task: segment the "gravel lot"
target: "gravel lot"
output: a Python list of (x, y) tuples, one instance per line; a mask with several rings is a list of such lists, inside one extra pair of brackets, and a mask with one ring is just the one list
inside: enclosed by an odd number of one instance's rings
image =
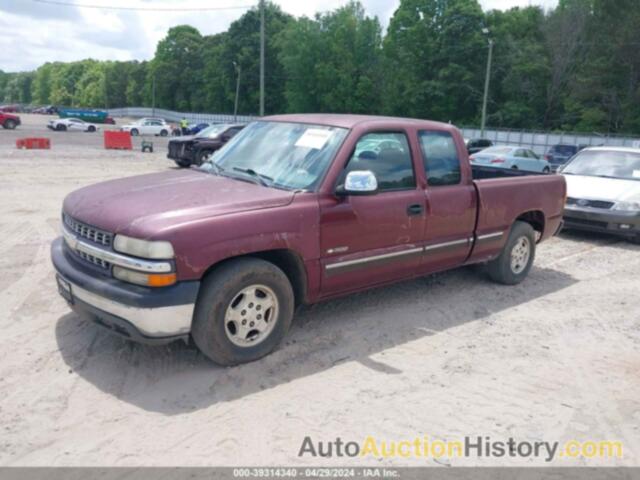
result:
[[(477, 268), (466, 268), (356, 295), (303, 309), (283, 347), (261, 361), (227, 370), (213, 365), (195, 350), (179, 342), (165, 347), (149, 347), (123, 341), (76, 317), (57, 294), (49, 254), (49, 243), (58, 235), (61, 201), (71, 190), (103, 180), (173, 168), (165, 157), (167, 139), (154, 138), (155, 154), (142, 154), (137, 146), (132, 152), (102, 150), (102, 134), (48, 132), (43, 126), (49, 117), (22, 115), (25, 125), (14, 131), (0, 130), (0, 250), (0, 307), (2, 324), (0, 374), (0, 465), (362, 465), (362, 459), (297, 457), (304, 436), (317, 441), (356, 440), (372, 434), (381, 440), (399, 440), (427, 436), (432, 439), (460, 439), (466, 436), (491, 436), (493, 440), (621, 440), (624, 444), (623, 459), (557, 459), (555, 465), (640, 465), (640, 247), (609, 237), (568, 233), (542, 244), (529, 279), (515, 288), (491, 284)], [(425, 465), (544, 465), (544, 459), (455, 458), (436, 462), (432, 459), (368, 460), (366, 464)], [(35, 135), (52, 138), (51, 151), (16, 151), (15, 138)]]

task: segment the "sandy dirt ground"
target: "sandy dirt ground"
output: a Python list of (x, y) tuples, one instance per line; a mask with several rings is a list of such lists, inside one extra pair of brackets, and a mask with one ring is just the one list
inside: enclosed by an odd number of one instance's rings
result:
[[(26, 125), (13, 132), (0, 131), (0, 305), (2, 332), (0, 339), (0, 465), (192, 465), (196, 466), (265, 465), (545, 465), (542, 458), (361, 459), (297, 457), (305, 435), (316, 441), (362, 441), (368, 434), (387, 441), (420, 438), (455, 440), (468, 436), (489, 436), (494, 440), (561, 441), (616, 440), (624, 443), (623, 459), (556, 459), (555, 465), (640, 465), (640, 247), (605, 236), (567, 233), (540, 246), (531, 276), (518, 287), (493, 285), (477, 268), (464, 268), (305, 308), (300, 312), (284, 345), (262, 361), (234, 368), (219, 368), (183, 342), (155, 348), (126, 342), (75, 316), (57, 294), (48, 245), (59, 233), (60, 208), (64, 196), (76, 188), (107, 179), (174, 168), (165, 157), (166, 140), (156, 139), (155, 154), (101, 150), (101, 135), (48, 132), (42, 127), (48, 117), (23, 116)], [(39, 134), (53, 138), (52, 151), (16, 151), (14, 138)]]

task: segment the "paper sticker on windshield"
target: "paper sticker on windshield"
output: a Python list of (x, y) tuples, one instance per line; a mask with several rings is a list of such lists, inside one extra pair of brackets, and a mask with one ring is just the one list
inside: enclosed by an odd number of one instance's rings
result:
[(323, 147), (332, 135), (333, 132), (328, 130), (318, 129), (307, 129), (301, 137), (297, 141), (294, 146), (298, 147), (316, 149), (322, 149)]

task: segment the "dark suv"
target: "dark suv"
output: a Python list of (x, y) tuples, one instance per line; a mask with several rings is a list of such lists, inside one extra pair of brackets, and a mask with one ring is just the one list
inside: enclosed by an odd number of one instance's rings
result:
[(244, 125), (232, 124), (217, 124), (204, 129), (194, 136), (183, 136), (170, 141), (168, 145), (168, 152), (167, 157), (175, 161), (178, 166), (183, 167), (188, 167), (193, 164), (200, 165), (213, 153), (221, 147), (241, 130), (244, 128)]
[(551, 165), (552, 172), (556, 172), (561, 166), (565, 164), (577, 153), (585, 147), (583, 146), (565, 144), (558, 144), (552, 146), (545, 156), (545, 158)]
[(493, 142), (488, 139), (484, 139), (472, 139), (467, 142), (467, 150), (470, 155), (481, 151), (492, 146), (493, 146)]

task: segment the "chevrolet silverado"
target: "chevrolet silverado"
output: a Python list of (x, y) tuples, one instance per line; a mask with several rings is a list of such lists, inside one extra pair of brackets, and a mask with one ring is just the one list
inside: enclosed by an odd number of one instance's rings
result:
[(202, 352), (218, 364), (232, 365), (255, 360), (271, 352), (288, 332), (297, 306), (469, 264), (486, 264), (490, 279), (511, 286), (525, 279), (534, 261), (536, 244), (554, 235), (560, 228), (566, 193), (565, 179), (558, 175), (541, 175), (477, 166), (472, 167), (460, 131), (451, 125), (423, 120), (350, 115), (306, 114), (267, 117), (249, 124), (200, 168), (169, 171), (109, 181), (79, 189), (65, 197), (62, 212), (62, 236), (51, 244), (59, 292), (76, 312), (126, 338), (147, 343), (163, 343), (178, 339), (191, 339)]

